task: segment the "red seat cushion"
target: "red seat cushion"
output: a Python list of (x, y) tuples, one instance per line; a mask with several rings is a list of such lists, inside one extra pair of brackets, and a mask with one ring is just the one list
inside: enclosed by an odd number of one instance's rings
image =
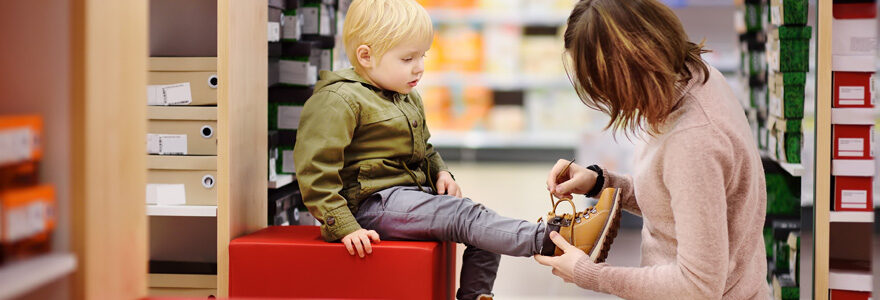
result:
[(454, 243), (385, 241), (373, 245), (373, 253), (364, 258), (350, 255), (342, 243), (327, 243), (320, 236), (320, 229), (316, 226), (272, 226), (232, 241), (229, 247), (229, 297), (319, 298), (392, 299), (452, 299), (454, 295)]

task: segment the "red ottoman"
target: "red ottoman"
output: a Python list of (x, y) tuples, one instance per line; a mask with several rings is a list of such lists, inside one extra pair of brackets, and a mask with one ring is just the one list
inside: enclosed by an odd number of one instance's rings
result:
[(386, 299), (453, 299), (455, 292), (455, 250), (454, 243), (384, 241), (373, 245), (373, 253), (364, 258), (350, 255), (342, 243), (327, 243), (320, 236), (320, 229), (316, 226), (273, 226), (231, 241), (229, 248), (229, 297), (309, 298)]

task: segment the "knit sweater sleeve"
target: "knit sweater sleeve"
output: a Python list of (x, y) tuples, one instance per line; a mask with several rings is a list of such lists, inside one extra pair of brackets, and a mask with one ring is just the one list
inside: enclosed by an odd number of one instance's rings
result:
[(641, 211), (636, 200), (635, 193), (633, 185), (633, 181), (631, 177), (626, 175), (622, 175), (603, 168), (603, 172), (605, 179), (603, 189), (608, 188), (616, 188), (620, 190), (620, 196), (619, 200), (621, 203), (623, 209), (637, 216), (641, 216)]
[(732, 170), (731, 162), (733, 154), (729, 152), (730, 145), (716, 135), (711, 126), (705, 125), (680, 131), (669, 136), (661, 155), (660, 175), (669, 195), (677, 247), (675, 260), (670, 263), (637, 268), (629, 267), (617, 267), (595, 264), (586, 259), (579, 261), (575, 268), (575, 283), (582, 287), (616, 295), (628, 299), (721, 299), (724, 290), (729, 260), (726, 191), (726, 173)]

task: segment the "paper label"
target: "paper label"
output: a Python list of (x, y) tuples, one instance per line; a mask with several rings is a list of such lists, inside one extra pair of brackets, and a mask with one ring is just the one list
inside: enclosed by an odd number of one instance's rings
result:
[(293, 150), (285, 150), (283, 151), (282, 152), (282, 173), (294, 173), (296, 172), (294, 163)]
[(276, 22), (268, 22), (267, 35), (269, 43), (270, 42), (276, 42), (280, 41), (281, 36), (280, 33), (280, 23)]
[(281, 60), (279, 63), (280, 74), (279, 75), (279, 81), (286, 84), (303, 85), (314, 85), (317, 80), (317, 68), (307, 62), (288, 60)]
[(302, 106), (278, 106), (278, 117), (277, 115), (278, 124), (277, 125), (278, 129), (283, 129), (294, 130), (298, 129), (298, 125), (300, 120), (303, 108)]
[(771, 16), (771, 22), (774, 24), (782, 24), (783, 20), (781, 8), (777, 6), (771, 6), (770, 10)]
[(276, 159), (272, 156), (269, 160), (269, 165), (268, 163), (269, 168), (268, 181), (273, 181), (277, 180), (276, 163)]
[(192, 101), (191, 90), (189, 82), (174, 84), (166, 85), (151, 85), (147, 86), (147, 91), (148, 105), (157, 106), (180, 105), (189, 105)]
[(839, 101), (841, 105), (864, 105), (865, 101), (864, 100), (865, 86), (840, 86), (838, 94), (839, 94)]
[(322, 9), (320, 11), (320, 35), (327, 36), (332, 35), (331, 28), (331, 22), (330, 13), (331, 9), (327, 6), (322, 5)]
[(292, 15), (288, 16), (287, 15), (282, 18), (283, 27), (281, 35), (283, 39), (296, 40), (300, 40), (301, 36), (302, 19), (297, 17), (296, 15)]
[(147, 134), (147, 144), (148, 154), (169, 155), (187, 155), (188, 150), (187, 147), (187, 135), (156, 134)]
[(319, 70), (331, 70), (332, 72), (332, 50), (321, 50), (320, 53), (320, 65)]
[(850, 37), (850, 51), (856, 52), (873, 53), (876, 49), (876, 37), (870, 36), (861, 36), (857, 37)]
[(320, 29), (319, 10), (321, 10), (317, 7), (302, 7), (298, 9), (298, 15), (301, 15), (303, 19), (302, 28), (302, 34), (318, 34)]
[(840, 203), (842, 208), (865, 208), (867, 205), (867, 191), (863, 190), (841, 190), (841, 196)]
[(29, 160), (33, 158), (32, 156), (34, 148), (38, 142), (36, 140), (36, 136), (30, 128), (16, 128), (15, 129), (11, 129), (0, 131), (0, 164), (13, 163)]
[(166, 205), (183, 205), (186, 203), (185, 184), (147, 184), (147, 198), (146, 202), (149, 204)]
[(864, 138), (838, 138), (838, 156), (857, 157), (864, 156)]
[(4, 217), (4, 225), (6, 232), (5, 241), (11, 243), (29, 238), (46, 230), (46, 224), (49, 206), (44, 201), (35, 201), (22, 206), (8, 209)]

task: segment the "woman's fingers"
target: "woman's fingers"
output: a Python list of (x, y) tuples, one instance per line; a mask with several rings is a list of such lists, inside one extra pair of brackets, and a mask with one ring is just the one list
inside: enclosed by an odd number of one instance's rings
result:
[(535, 255), (534, 258), (537, 262), (543, 265), (548, 266), (554, 266), (557, 257), (539, 255)]
[(581, 251), (566, 241), (564, 237), (561, 236), (558, 232), (554, 231), (550, 233), (550, 237), (553, 242), (558, 248), (562, 249), (564, 253), (568, 253), (566, 252), (573, 250), (571, 249)]
[[(548, 175), (547, 182), (547, 186), (549, 191), (554, 192), (557, 184), (557, 179), (562, 171), (570, 162), (561, 158), (553, 167)], [(567, 173), (562, 178), (567, 180)]]

